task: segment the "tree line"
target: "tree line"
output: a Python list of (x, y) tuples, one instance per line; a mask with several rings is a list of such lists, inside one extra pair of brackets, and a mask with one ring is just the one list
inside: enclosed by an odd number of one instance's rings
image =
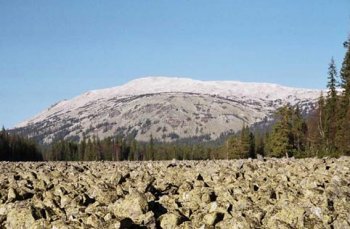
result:
[(215, 154), (213, 148), (202, 144), (185, 144), (156, 142), (151, 135), (149, 142), (139, 142), (132, 138), (126, 138), (122, 136), (115, 137), (109, 137), (102, 140), (96, 137), (89, 139), (84, 139), (80, 142), (76, 142), (61, 140), (50, 145), (43, 149), (44, 160), (73, 161), (98, 161), (100, 160), (113, 161), (136, 160), (134, 161), (151, 160), (169, 160), (173, 159), (184, 160), (190, 160), (217, 159), (221, 158), (219, 154)]
[(10, 134), (3, 127), (0, 133), (0, 161), (39, 161), (43, 159), (41, 152), (36, 143), (32, 140), (22, 137), (18, 135)]

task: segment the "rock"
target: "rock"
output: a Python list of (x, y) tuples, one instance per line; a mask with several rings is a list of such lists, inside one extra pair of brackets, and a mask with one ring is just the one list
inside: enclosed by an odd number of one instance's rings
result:
[(179, 214), (175, 213), (166, 213), (160, 217), (160, 224), (161, 228), (166, 229), (172, 229), (177, 227), (181, 222), (182, 217)]
[(151, 228), (155, 229), (156, 227), (156, 220), (153, 212), (151, 211), (148, 212), (140, 217), (141, 224), (147, 227), (147, 228)]
[[(251, 227), (247, 221), (243, 218), (230, 218), (232, 219), (227, 219), (220, 222), (215, 225), (215, 228), (220, 229), (228, 229), (226, 228), (235, 229), (242, 229), (249, 228), (253, 228), (255, 227)], [(272, 228), (276, 228), (276, 229), (278, 228), (274, 227)]]
[(17, 200), (17, 195), (16, 191), (12, 188), (9, 188), (7, 198), (8, 202), (12, 202), (16, 200)]
[(262, 161), (264, 161), (264, 158), (261, 154), (257, 154), (257, 160)]
[(267, 219), (267, 226), (270, 228), (280, 227), (283, 224), (279, 223), (282, 222), (292, 228), (304, 228), (304, 216), (305, 210), (295, 205), (291, 204), (287, 206), (285, 206), (275, 214)]
[(60, 199), (60, 207), (63, 208), (64, 208), (71, 203), (72, 203), (72, 201), (73, 199), (67, 195), (63, 195)]
[(102, 225), (102, 223), (96, 215), (93, 215), (89, 216), (86, 220), (86, 224), (93, 226), (95, 228), (97, 228)]
[(121, 174), (120, 173), (117, 173), (113, 174), (110, 178), (110, 183), (114, 185), (118, 185), (126, 181), (125, 177)]
[(30, 228), (35, 222), (35, 220), (33, 216), (32, 215), (31, 209), (27, 206), (16, 206), (15, 208), (9, 211), (6, 218), (6, 222), (5, 224), (6, 228)]
[(176, 161), (176, 166), (169, 166), (175, 163), (166, 161), (152, 162), (56, 162), (34, 163), (0, 162), (0, 228), (141, 228), (157, 228), (161, 226), (165, 228), (298, 228), (349, 228), (350, 208), (349, 202), (350, 184), (350, 157), (343, 157), (338, 159), (330, 158), (321, 159), (311, 158), (297, 160), (293, 159), (235, 160), (211, 161)]
[(105, 222), (106, 221), (110, 221), (112, 218), (112, 214), (111, 213), (107, 213), (104, 217)]
[(218, 217), (218, 213), (216, 212), (212, 212), (204, 216), (203, 221), (206, 225), (212, 226), (216, 225), (214, 224), (217, 223), (219, 219)]
[(5, 215), (0, 215), (0, 228), (4, 227), (6, 225), (4, 225), (7, 218), (7, 216)]
[(139, 222), (142, 215), (146, 213), (148, 210), (148, 203), (146, 198), (145, 195), (137, 192), (133, 192), (125, 197), (126, 198), (122, 200), (118, 200), (114, 205), (114, 212), (115, 216), (116, 216), (123, 219), (124, 218), (129, 218), (133, 220), (135, 222)]

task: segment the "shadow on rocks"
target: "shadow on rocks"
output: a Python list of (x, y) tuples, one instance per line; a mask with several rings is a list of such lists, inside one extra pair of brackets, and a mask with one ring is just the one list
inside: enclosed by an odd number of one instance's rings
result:
[(135, 224), (130, 218), (126, 218), (120, 221), (120, 228), (127, 229), (145, 229), (147, 228), (146, 226), (142, 226)]

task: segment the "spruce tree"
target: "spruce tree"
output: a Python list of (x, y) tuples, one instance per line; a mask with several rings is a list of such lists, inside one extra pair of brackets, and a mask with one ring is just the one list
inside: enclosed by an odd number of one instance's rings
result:
[(259, 153), (259, 155), (264, 156), (265, 154), (265, 143), (266, 139), (264, 139), (264, 135), (259, 132), (256, 132), (255, 135), (255, 158)]
[(240, 135), (240, 158), (248, 158), (250, 156), (251, 152), (251, 145), (250, 132), (248, 127), (244, 125), (241, 130)]
[(0, 133), (0, 161), (9, 160), (9, 145), (8, 136), (4, 127), (2, 127), (2, 131)]
[(94, 144), (91, 140), (90, 137), (87, 142), (86, 149), (85, 160), (87, 161), (91, 161), (95, 160)]
[(277, 110), (276, 117), (276, 122), (273, 127), (271, 134), (269, 138), (269, 152), (267, 152), (268, 156), (275, 157), (291, 156), (292, 152), (293, 146), (291, 142), (291, 132), (292, 134), (290, 119), (291, 116), (289, 106), (285, 106)]
[(249, 132), (249, 157), (252, 158), (256, 158), (255, 147), (256, 147), (255, 142), (255, 135), (251, 132)]
[(139, 160), (139, 154), (138, 150), (139, 151), (137, 142), (134, 138), (131, 142), (130, 151), (130, 155), (129, 160)]
[(233, 136), (231, 136), (227, 141), (227, 149), (225, 150), (228, 150), (228, 159), (238, 159), (243, 158), (240, 139), (239, 140), (239, 136), (235, 135)]
[(154, 160), (155, 158), (155, 154), (154, 141), (152, 133), (150, 136), (149, 146), (148, 144), (147, 151), (147, 160)]
[(86, 140), (85, 136), (83, 136), (83, 140), (82, 141), (79, 145), (78, 153), (79, 157), (78, 155), (79, 160), (83, 161), (83, 160), (87, 159), (85, 158), (86, 152)]
[(343, 61), (342, 66), (340, 73), (341, 81), (342, 94), (340, 99), (338, 116), (338, 129), (336, 137), (336, 143), (341, 154), (350, 155), (350, 136), (349, 132), (350, 128), (350, 37), (349, 40), (343, 44), (347, 51)]
[(324, 115), (325, 107), (325, 103), (323, 94), (322, 91), (318, 101), (318, 132), (321, 140), (322, 142), (325, 138), (325, 113)]
[(291, 142), (293, 146), (293, 155), (297, 154), (299, 156), (305, 156), (304, 153), (306, 148), (307, 140), (307, 126), (305, 121), (302, 115), (298, 105), (294, 108), (290, 107), (290, 112), (292, 115), (291, 121), (292, 135)]
[(326, 99), (325, 109), (324, 113), (325, 117), (325, 121), (324, 123), (325, 129), (324, 129), (327, 151), (331, 151), (335, 150), (335, 138), (337, 130), (337, 87), (337, 79), (336, 81), (337, 74), (336, 67), (334, 61), (332, 57), (328, 70), (328, 81), (327, 85), (328, 91)]

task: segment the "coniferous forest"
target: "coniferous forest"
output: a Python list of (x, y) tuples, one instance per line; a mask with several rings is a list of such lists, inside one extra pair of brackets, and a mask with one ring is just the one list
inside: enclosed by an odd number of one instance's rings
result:
[(42, 153), (39, 149), (38, 145), (33, 141), (22, 137), (17, 135), (11, 135), (6, 132), (4, 127), (0, 133), (0, 161), (38, 161), (43, 159), (42, 154)]
[(155, 141), (151, 136), (149, 142), (139, 142), (134, 139), (123, 136), (118, 136), (101, 139), (97, 137), (85, 139), (79, 142), (61, 140), (48, 145), (38, 145), (32, 140), (13, 134), (9, 134), (4, 128), (0, 134), (0, 161), (35, 161), (39, 160), (78, 161), (110, 160), (114, 161), (129, 160), (168, 160), (173, 158), (181, 160), (228, 159), (255, 158), (259, 155), (269, 157), (295, 157), (299, 158), (308, 157), (337, 157), (350, 154), (350, 38), (344, 45), (346, 53), (339, 72), (332, 58), (329, 64), (327, 78), (327, 91), (320, 95), (317, 108), (304, 118), (298, 106), (285, 105), (276, 111), (273, 125), (264, 130), (254, 130), (245, 126), (237, 133), (229, 137), (221, 144), (207, 142), (203, 143), (196, 143), (189, 141), (185, 143), (164, 143)]

